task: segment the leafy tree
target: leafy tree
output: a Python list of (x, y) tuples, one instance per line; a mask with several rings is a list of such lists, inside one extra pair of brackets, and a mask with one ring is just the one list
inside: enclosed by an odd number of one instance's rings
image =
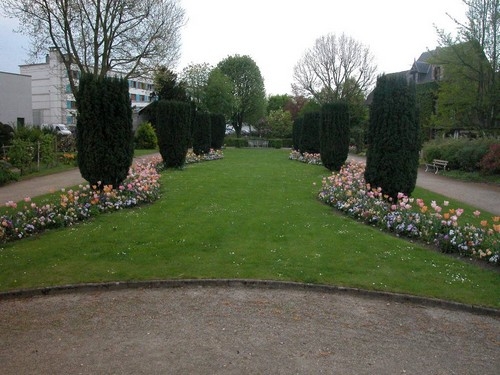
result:
[(324, 104), (321, 111), (320, 134), (320, 151), (322, 163), (325, 167), (332, 171), (339, 171), (342, 166), (345, 162), (347, 158), (349, 149), (349, 111), (347, 103), (342, 102)]
[(160, 100), (157, 106), (157, 132), (159, 148), (164, 164), (166, 168), (183, 168), (185, 164), (190, 134), (191, 112), (191, 106), (187, 102)]
[(141, 124), (138, 128), (136, 132), (135, 138), (136, 148), (139, 149), (156, 149), (158, 145), (157, 137), (155, 131), (153, 127), (150, 122), (146, 122)]
[(208, 112), (201, 111), (197, 111), (195, 114), (193, 124), (193, 151), (196, 155), (207, 154), (209, 153), (211, 145), (211, 118)]
[(370, 110), (370, 117), (368, 135), (368, 146), (365, 179), (372, 187), (381, 187), (386, 195), (396, 198), (399, 192), (409, 195), (415, 188), (421, 144), (420, 139), (420, 131), (416, 106), (415, 87), (413, 83), (409, 85), (404, 77), (395, 75), (383, 75), (378, 78), (376, 87), (373, 93), (373, 100)]
[(179, 57), (180, 47), (180, 31), (185, 22), (185, 15), (177, 0), (131, 0), (127, 1), (101, 0), (44, 1), (38, 0), (2, 0), (0, 7), (5, 15), (19, 19), (20, 31), (32, 39), (31, 52), (32, 57), (44, 56), (49, 47), (58, 51), (67, 71), (72, 91), (76, 98), (78, 88), (77, 77), (70, 73), (76, 67), (81, 72), (91, 73), (103, 79), (112, 70), (123, 72), (125, 78), (149, 74), (158, 65), (172, 66)]
[(230, 78), (223, 73), (219, 68), (215, 68), (210, 72), (205, 90), (205, 98), (204, 107), (210, 112), (223, 114), (226, 120), (231, 118), (233, 110), (235, 106), (235, 98), (233, 94), (233, 83)]
[(220, 114), (210, 114), (211, 132), (211, 148), (216, 150), (221, 149), (224, 143), (225, 132), (226, 128), (226, 123), (224, 115)]
[(434, 58), (433, 63), (444, 66), (443, 77), (443, 82), (440, 86), (438, 101), (438, 123), (446, 125), (446, 121), (450, 117), (460, 123), (468, 122), (477, 128), (484, 129), (490, 129), (494, 127), (499, 118), (500, 88), (499, 75), (500, 69), (500, 0), (462, 0), (467, 7), (465, 23), (461, 23), (451, 16), (458, 28), (458, 34), (455, 38), (441, 29), (437, 30), (442, 48), (438, 52)]
[(232, 83), (233, 87), (232, 93), (234, 98), (232, 116), (233, 125), (236, 131), (237, 137), (241, 137), (241, 130), (244, 123), (254, 124), (264, 115), (266, 102), (265, 97), (265, 91), (263, 78), (257, 65), (249, 56), (243, 56), (235, 55), (228, 57), (220, 62), (217, 66), (223, 74), (227, 75)]
[(268, 97), (267, 104), (267, 114), (269, 115), (271, 111), (278, 110), (286, 110), (286, 106), (288, 102), (289, 102), (291, 98), (289, 95), (285, 94), (283, 95), (273, 95)]
[(273, 110), (269, 113), (267, 121), (270, 132), (269, 136), (275, 138), (287, 138), (291, 137), (292, 133), (293, 122), (291, 116), (290, 112), (286, 111), (282, 109), (276, 109), (278, 110)]
[(328, 34), (317, 39), (313, 47), (307, 50), (294, 68), (294, 79), (293, 90), (296, 95), (310, 96), (320, 103), (326, 103), (347, 98), (351, 95), (353, 90), (359, 90), (365, 95), (372, 86), (375, 78), (376, 67), (373, 56), (367, 47), (343, 33), (339, 38), (334, 34)]
[(295, 121), (302, 113), (303, 115), (303, 109), (307, 104), (310, 100), (306, 98), (303, 96), (296, 96), (294, 97), (289, 97), (289, 99), (285, 104), (283, 108), (285, 110), (290, 112), (292, 117), (292, 120)]
[(303, 115), (302, 132), (300, 139), (301, 141), (300, 143), (301, 147), (300, 151), (303, 153), (320, 153), (320, 122), (321, 112), (308, 112)]
[(184, 82), (187, 94), (191, 100), (195, 103), (197, 108), (201, 110), (208, 110), (205, 102), (206, 88), (210, 74), (213, 69), (211, 65), (207, 63), (203, 63), (199, 64), (191, 64), (183, 69), (180, 75), (182, 82)]
[(124, 79), (101, 77), (88, 73), (81, 76), (77, 101), (78, 105), (77, 140), (77, 161), (82, 177), (92, 185), (96, 185), (100, 182), (100, 187), (107, 185), (117, 186), (126, 178), (133, 159), (133, 151), (132, 112), (129, 95), (128, 81)]

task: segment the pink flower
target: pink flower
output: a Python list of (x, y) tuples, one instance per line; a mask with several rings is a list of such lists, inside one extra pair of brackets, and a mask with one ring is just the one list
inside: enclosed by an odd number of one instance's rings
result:
[(24, 200), (24, 202), (29, 203), (27, 202), (31, 202), (31, 198), (29, 197), (25, 197)]
[(481, 212), (477, 210), (473, 212), (473, 214), (475, 217), (479, 217), (481, 213)]

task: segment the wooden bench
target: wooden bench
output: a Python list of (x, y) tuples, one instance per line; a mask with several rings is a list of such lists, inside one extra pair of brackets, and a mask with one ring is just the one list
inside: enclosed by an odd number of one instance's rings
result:
[(432, 163), (426, 163), (426, 167), (425, 172), (429, 171), (430, 169), (434, 170), (434, 173), (437, 174), (441, 168), (443, 171), (447, 169), (446, 168), (448, 163), (448, 161), (444, 160), (434, 159)]

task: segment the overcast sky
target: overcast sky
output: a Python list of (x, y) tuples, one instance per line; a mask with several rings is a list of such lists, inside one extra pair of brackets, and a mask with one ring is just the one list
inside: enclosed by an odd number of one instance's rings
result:
[[(423, 52), (437, 47), (437, 36), (433, 24), (455, 34), (456, 28), (452, 21), (446, 16), (447, 12), (460, 19), (464, 19), (465, 9), (462, 0), (309, 0), (301, 1), (279, 0), (179, 0), (186, 12), (187, 23), (182, 33), (182, 56), (177, 67), (179, 71), (188, 64), (206, 62), (214, 66), (225, 57), (237, 54), (250, 56), (257, 64), (264, 78), (267, 94), (290, 94), (293, 78), (293, 68), (307, 48), (312, 47), (316, 38), (331, 33), (339, 35), (343, 32), (369, 47), (375, 58), (379, 73), (388, 73), (409, 69), (414, 60)], [(18, 65), (25, 63), (27, 57), (28, 39), (11, 31), (17, 27), (17, 21), (0, 18), (0, 71), (19, 73)]]

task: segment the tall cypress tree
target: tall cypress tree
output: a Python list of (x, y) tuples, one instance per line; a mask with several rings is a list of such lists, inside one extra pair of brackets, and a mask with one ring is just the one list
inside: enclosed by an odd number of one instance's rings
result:
[(347, 159), (349, 147), (349, 112), (347, 103), (337, 102), (333, 103), (324, 104), (321, 111), (320, 144), (320, 152), (323, 165), (331, 171), (336, 170), (338, 172)]
[(185, 163), (190, 135), (191, 107), (189, 103), (185, 102), (165, 100), (160, 100), (157, 105), (157, 131), (159, 150), (166, 168), (182, 168)]
[(100, 182), (100, 186), (109, 185), (116, 187), (125, 179), (132, 163), (134, 149), (133, 144), (132, 113), (127, 80), (107, 77), (99, 78), (91, 74), (83, 74), (80, 80), (79, 89), (77, 96), (78, 120), (77, 125), (77, 159), (79, 168), (83, 178), (87, 180), (91, 185), (96, 185)]
[(309, 112), (304, 114), (302, 130), (301, 147), (302, 147), (301, 152), (314, 153), (320, 153), (320, 112)]
[(302, 150), (302, 141), (303, 121), (303, 117), (299, 117), (295, 119), (293, 123), (292, 134), (293, 150), (298, 151)]
[(365, 173), (366, 182), (373, 187), (381, 187), (384, 192), (395, 199), (400, 191), (408, 196), (414, 190), (417, 176), (419, 156), (419, 151), (421, 147), (420, 132), (416, 102), (415, 87), (413, 83), (408, 84), (405, 78), (397, 75), (383, 75), (378, 78), (370, 111), (370, 117), (368, 133), (368, 140), (367, 161)]
[(193, 127), (193, 152), (197, 155), (204, 154), (208, 154), (210, 150), (211, 142), (211, 122), (210, 113), (202, 111), (197, 111), (194, 116)]
[(214, 150), (221, 149), (224, 143), (225, 131), (226, 127), (226, 123), (224, 115), (220, 114), (210, 114), (211, 132), (211, 146)]

